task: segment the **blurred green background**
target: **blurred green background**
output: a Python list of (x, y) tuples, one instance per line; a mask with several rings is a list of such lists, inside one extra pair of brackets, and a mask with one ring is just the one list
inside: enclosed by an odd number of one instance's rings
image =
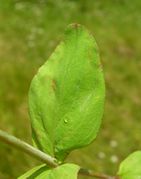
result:
[[(102, 126), (99, 135), (93, 144), (83, 149), (72, 152), (69, 156), (68, 161), (77, 163), (84, 167), (90, 168), (96, 171), (111, 174), (115, 174), (121, 160), (125, 158), (129, 153), (135, 150), (141, 149), (141, 1), (139, 0), (83, 0), (0, 0), (0, 128), (30, 143), (31, 143), (31, 136), (30, 123), (28, 113), (27, 99), (30, 82), (37, 70), (46, 60), (60, 40), (68, 23), (77, 22), (83, 24), (92, 32), (99, 46), (103, 66), (105, 75), (106, 85), (106, 98), (105, 109)], [(13, 179), (39, 163), (38, 161), (0, 142), (0, 179)]]

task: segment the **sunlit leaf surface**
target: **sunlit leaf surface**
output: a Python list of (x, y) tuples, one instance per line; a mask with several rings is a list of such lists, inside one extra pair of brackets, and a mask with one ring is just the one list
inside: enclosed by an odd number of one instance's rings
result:
[(64, 40), (58, 45), (56, 49), (43, 66), (39, 70), (32, 81), (29, 93), (29, 107), (32, 125), (34, 142), (37, 147), (43, 151), (48, 153), (53, 156), (57, 157), (59, 160), (63, 160), (70, 151), (87, 145), (93, 141), (96, 136), (101, 123), (101, 119), (103, 114), (103, 109), (105, 92), (103, 74), (100, 62), (99, 55), (96, 43), (91, 34), (82, 26), (77, 24), (72, 24), (66, 30)]
[(133, 153), (128, 156), (120, 165), (119, 172), (118, 170), (118, 175), (120, 175), (120, 178), (123, 179), (141, 179), (141, 151), (137, 151)]

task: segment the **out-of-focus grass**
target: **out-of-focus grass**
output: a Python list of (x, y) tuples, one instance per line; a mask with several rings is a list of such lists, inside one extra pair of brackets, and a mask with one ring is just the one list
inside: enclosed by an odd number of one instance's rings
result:
[[(119, 162), (131, 152), (137, 149), (141, 149), (141, 76), (141, 41), (140, 37), (141, 29), (141, 0), (136, 0), (132, 1), (128, 0), (102, 0), (98, 1), (90, 0), (87, 1), (83, 0), (34, 0), (0, 0), (0, 128), (26, 141), (31, 143), (30, 121), (28, 115), (27, 96), (31, 79), (41, 64), (43, 64), (61, 38), (64, 30), (69, 23), (76, 22), (83, 24), (94, 34), (99, 46), (105, 75), (107, 92), (106, 99), (105, 110), (102, 127), (98, 136), (94, 143), (84, 149), (79, 150), (71, 153), (68, 160), (78, 163), (82, 166), (90, 168), (100, 172), (114, 174), (118, 168)], [(15, 178), (39, 162), (26, 155), (4, 144), (0, 143), (0, 178), (5, 179)]]

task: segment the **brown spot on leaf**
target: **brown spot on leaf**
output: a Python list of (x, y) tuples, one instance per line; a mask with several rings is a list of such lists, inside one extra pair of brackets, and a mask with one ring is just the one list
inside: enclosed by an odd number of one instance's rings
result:
[(56, 82), (53, 78), (52, 83), (51, 85), (53, 90), (55, 91), (56, 89)]
[(78, 28), (82, 25), (75, 23), (74, 23), (70, 25), (74, 28)]

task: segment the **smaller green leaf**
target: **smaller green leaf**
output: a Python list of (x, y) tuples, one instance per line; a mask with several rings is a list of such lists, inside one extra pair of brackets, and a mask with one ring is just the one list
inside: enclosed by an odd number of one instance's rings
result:
[(119, 169), (118, 174), (121, 178), (122, 179), (141, 179), (141, 151), (137, 151), (133, 153), (128, 156), (120, 165)]
[(27, 172), (23, 175), (18, 178), (19, 179), (77, 179), (77, 175), (80, 168), (80, 167), (74, 164), (70, 164), (68, 163), (69, 164), (64, 164), (59, 166), (55, 168), (49, 168), (44, 164), (36, 167)]
[(40, 175), (41, 173), (49, 170), (49, 168), (45, 165), (47, 164), (42, 164), (44, 165), (37, 166), (33, 168), (21, 176), (17, 178), (20, 179), (22, 179), (31, 178), (31, 179), (36, 177)]

